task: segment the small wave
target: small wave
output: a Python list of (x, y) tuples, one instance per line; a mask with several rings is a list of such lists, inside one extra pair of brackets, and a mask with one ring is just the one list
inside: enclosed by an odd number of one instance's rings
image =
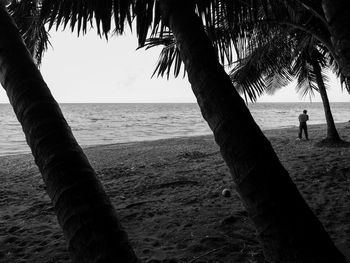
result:
[(280, 129), (289, 128), (295, 128), (299, 126), (295, 125), (285, 125), (283, 126), (284, 125), (277, 127), (277, 129), (282, 128)]
[(101, 121), (107, 121), (110, 119), (102, 118), (89, 118), (89, 120), (94, 122)]
[(17, 127), (21, 127), (20, 123), (19, 122), (17, 123), (3, 123), (3, 125), (12, 126)]

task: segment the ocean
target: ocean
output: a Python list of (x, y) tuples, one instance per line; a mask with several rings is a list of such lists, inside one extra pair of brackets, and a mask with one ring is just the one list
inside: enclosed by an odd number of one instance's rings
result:
[[(159, 139), (210, 134), (212, 134), (201, 115), (198, 105), (194, 103), (173, 103), (158, 104), (152, 103), (120, 104), (59, 104), (76, 138), (81, 146), (87, 146)], [(248, 105), (255, 120), (262, 130), (291, 127), (295, 127), (299, 124), (297, 118), (303, 109), (307, 109), (310, 119), (308, 124), (318, 124), (325, 123), (324, 113), (322, 103), (257, 103)], [(0, 156), (31, 152), (25, 141), (22, 130), (9, 104), (0, 104)], [(338, 103), (331, 103), (333, 116), (336, 122), (346, 122), (350, 120), (350, 103)]]

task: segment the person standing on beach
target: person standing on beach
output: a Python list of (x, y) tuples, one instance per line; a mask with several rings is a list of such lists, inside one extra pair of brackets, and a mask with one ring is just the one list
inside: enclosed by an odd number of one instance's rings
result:
[(309, 116), (307, 114), (307, 110), (303, 110), (303, 113), (299, 115), (298, 120), (299, 118), (299, 130), (298, 139), (301, 140), (302, 138), (302, 132), (304, 129), (304, 132), (306, 140), (308, 140), (307, 123), (305, 123), (309, 120)]

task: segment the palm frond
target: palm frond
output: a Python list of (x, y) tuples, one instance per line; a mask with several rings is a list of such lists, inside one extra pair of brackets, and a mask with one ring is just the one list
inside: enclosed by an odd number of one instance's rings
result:
[(32, 55), (37, 65), (40, 66), (43, 54), (47, 49), (50, 44), (49, 38), (50, 38), (49, 34), (44, 25), (40, 19), (40, 4), (38, 1), (30, 0), (24, 0), (20, 1), (12, 0), (10, 4), (7, 7), (9, 12), (14, 19), (18, 27), (26, 45), (28, 49)]
[(230, 75), (231, 80), (238, 91), (253, 102), (260, 96), (265, 93), (272, 94), (277, 90), (283, 87), (293, 80), (289, 67), (292, 62), (290, 41), (282, 33), (282, 35), (278, 33), (272, 34), (272, 32), (268, 38), (264, 38), (257, 34), (254, 42), (251, 43), (239, 51), (245, 58), (238, 61), (236, 66), (231, 70)]
[(340, 74), (340, 81), (342, 90), (346, 89), (349, 94), (350, 94), (350, 80), (347, 78), (342, 74)]
[(307, 96), (311, 99), (315, 96), (314, 91), (318, 91), (316, 76), (313, 70), (312, 66), (307, 60), (303, 59), (303, 56), (300, 56), (295, 62), (294, 67), (293, 65), (293, 70), (298, 77), (297, 78), (297, 82), (296, 89), (297, 93), (299, 93), (301, 98), (303, 98)]
[(328, 89), (330, 88), (329, 81), (329, 77), (325, 74), (324, 69), (325, 68), (321, 68), (322, 70), (321, 74), (322, 78), (322, 79), (324, 83), (325, 88)]
[(173, 69), (173, 73), (176, 78), (179, 74), (183, 67), (183, 74), (185, 77), (185, 72), (182, 61), (180, 57), (180, 53), (177, 47), (173, 36), (171, 32), (167, 32), (167, 35), (164, 34), (162, 38), (151, 38), (147, 40), (146, 50), (152, 47), (162, 45), (164, 46), (160, 54), (157, 65), (152, 75), (152, 77), (155, 75), (163, 77), (165, 76), (169, 79), (172, 67)]
[[(252, 27), (254, 21), (257, 21), (260, 15), (258, 10), (262, 10), (262, 5), (272, 1), (270, 0), (242, 0), (238, 1), (216, 0), (197, 0), (189, 1), (185, 0), (181, 1), (174, 1), (173, 5), (188, 5), (189, 8), (195, 8), (197, 14), (201, 17), (203, 24), (207, 29), (208, 35), (220, 42), (220, 39), (226, 42), (236, 38), (240, 35), (245, 33), (245, 29), (248, 27)], [(168, 29), (161, 19), (160, 2), (159, 0), (137, 0), (134, 9), (134, 14), (136, 18), (137, 32), (140, 46), (144, 46), (148, 38), (161, 37)], [(228, 30), (224, 32), (231, 32), (225, 38), (217, 37), (213, 37), (218, 34), (217, 29), (223, 29), (222, 25), (226, 25)], [(228, 46), (221, 43), (216, 46)], [(236, 25), (241, 24), (241, 26)]]
[[(160, 54), (156, 68), (154, 71), (153, 75), (162, 76), (167, 76), (169, 79), (169, 75), (172, 71), (172, 67), (174, 67), (173, 71), (176, 78), (183, 67), (182, 61), (180, 57), (180, 52), (178, 51), (175, 39), (170, 31), (163, 31), (161, 35), (148, 38), (144, 44), (145, 45), (138, 47), (148, 49), (157, 46), (162, 45), (164, 47)], [(233, 61), (234, 53), (235, 53), (234, 48), (235, 48), (234, 43), (231, 39), (227, 38), (228, 33), (227, 28), (223, 28), (209, 29), (206, 28), (206, 31), (215, 48), (218, 58), (221, 64), (230, 63)], [(185, 76), (185, 70), (184, 73)]]
[(98, 34), (107, 37), (112, 30), (112, 20), (114, 17), (114, 27), (113, 32), (118, 33), (124, 33), (125, 24), (127, 24), (131, 27), (133, 12), (134, 0), (62, 0), (58, 1), (54, 0), (42, 0), (41, 9), (41, 18), (44, 23), (48, 23), (48, 28), (50, 29), (54, 26), (56, 26), (56, 30), (61, 24), (65, 28), (69, 25), (72, 31), (77, 30), (77, 34), (86, 33), (87, 29), (95, 24), (96, 25)]

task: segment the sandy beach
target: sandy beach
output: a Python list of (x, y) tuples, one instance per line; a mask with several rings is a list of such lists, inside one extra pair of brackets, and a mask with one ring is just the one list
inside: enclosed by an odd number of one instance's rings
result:
[[(264, 262), (261, 246), (256, 238), (255, 231), (238, 197), (233, 190), (233, 183), (212, 136), (201, 136), (141, 142), (97, 146), (84, 149), (114, 205), (121, 223), (127, 231), (132, 244), (141, 262), (197, 262)], [(0, 262), (6, 263), (15, 262), (60, 263), (69, 262), (62, 233), (56, 219), (52, 205), (45, 191), (45, 187), (31, 155), (21, 155), (0, 157)], [(296, 141), (297, 128), (280, 129), (265, 131), (281, 161), (305, 198), (336, 244), (342, 248), (350, 247), (350, 147), (320, 147), (316, 145), (326, 134), (325, 125), (309, 126), (309, 141)], [(337, 124), (338, 131), (343, 139), (350, 142), (350, 122)], [(224, 197), (220, 194), (225, 187), (231, 190), (231, 197)]]

